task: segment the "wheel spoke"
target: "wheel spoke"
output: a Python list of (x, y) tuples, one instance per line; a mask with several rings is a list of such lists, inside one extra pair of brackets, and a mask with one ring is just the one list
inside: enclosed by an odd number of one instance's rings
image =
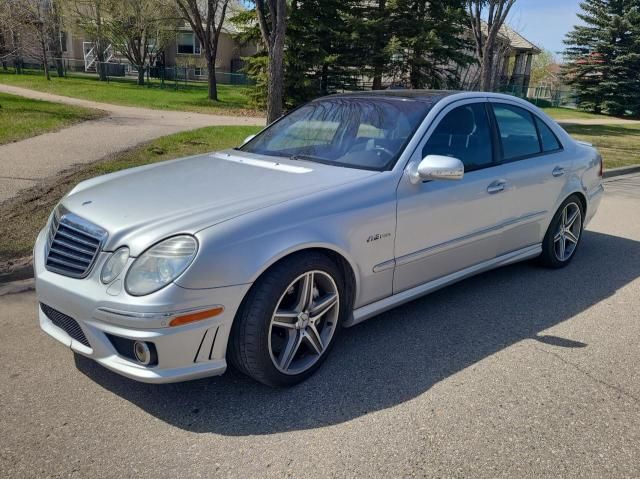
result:
[(281, 353), (279, 359), (279, 366), (284, 370), (288, 370), (299, 348), (303, 337), (298, 330), (291, 330), (288, 336), (287, 344)]
[(319, 356), (324, 349), (324, 345), (322, 341), (321, 337), (315, 325), (309, 325), (306, 330), (306, 334), (305, 337), (307, 341), (312, 347)]
[(313, 292), (313, 283), (314, 273), (307, 273), (299, 280), (298, 293), (298, 298), (297, 305), (295, 309), (298, 311), (304, 311), (310, 304), (310, 298), (312, 298)]
[(321, 300), (316, 302), (311, 309), (310, 315), (312, 320), (316, 321), (319, 319), (337, 303), (337, 295), (334, 293), (329, 293), (324, 296)]
[(566, 230), (565, 236), (566, 240), (567, 240), (575, 244), (579, 243), (578, 242), (578, 238), (573, 232), (568, 230), (567, 232)]
[(562, 226), (566, 226), (567, 225), (567, 221), (568, 211), (567, 213), (568, 207), (564, 209), (562, 213)]
[(296, 311), (288, 310), (278, 310), (275, 314), (272, 322), (273, 326), (284, 328), (293, 329), (298, 319), (298, 314)]
[(580, 215), (580, 211), (581, 210), (577, 209), (574, 214), (569, 217), (568, 222), (567, 220), (566, 227), (567, 229), (572, 227), (574, 224), (576, 220)]
[(562, 239), (563, 234), (563, 230), (561, 228), (560, 230), (554, 237), (554, 243), (556, 243)]
[(565, 237), (563, 234), (560, 239), (559, 245), (560, 249), (559, 256), (561, 261), (564, 261), (565, 257), (566, 247), (566, 242)]

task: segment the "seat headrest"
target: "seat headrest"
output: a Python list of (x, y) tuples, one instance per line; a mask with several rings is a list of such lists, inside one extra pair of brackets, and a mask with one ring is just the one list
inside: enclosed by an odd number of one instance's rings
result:
[(475, 132), (476, 125), (474, 113), (472, 109), (468, 107), (460, 107), (449, 112), (437, 128), (438, 133), (452, 135), (470, 135)]

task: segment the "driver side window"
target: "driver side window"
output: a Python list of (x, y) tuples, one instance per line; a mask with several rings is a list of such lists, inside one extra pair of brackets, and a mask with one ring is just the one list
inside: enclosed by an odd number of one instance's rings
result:
[(422, 152), (422, 158), (428, 155), (438, 155), (454, 157), (462, 161), (465, 166), (465, 173), (490, 166), (493, 162), (492, 137), (485, 103), (474, 103), (458, 107), (450, 111), (440, 122), (425, 145)]

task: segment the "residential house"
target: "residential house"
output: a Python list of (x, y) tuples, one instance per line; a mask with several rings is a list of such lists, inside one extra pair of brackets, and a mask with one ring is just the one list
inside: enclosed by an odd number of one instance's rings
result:
[[(493, 83), (496, 89), (519, 95), (525, 95), (530, 84), (533, 57), (541, 53), (539, 48), (507, 25), (503, 25), (497, 37), (496, 55), (498, 59), (494, 73)], [(476, 90), (479, 85), (479, 66), (475, 64), (466, 68), (461, 75), (463, 88), (467, 90)]]

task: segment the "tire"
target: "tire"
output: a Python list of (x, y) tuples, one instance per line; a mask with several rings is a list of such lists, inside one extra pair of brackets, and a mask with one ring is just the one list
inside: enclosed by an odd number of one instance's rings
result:
[(302, 252), (283, 259), (261, 276), (252, 287), (243, 301), (232, 326), (227, 357), (236, 369), (259, 382), (274, 387), (292, 386), (310, 377), (323, 363), (335, 342), (342, 318), (347, 314), (349, 307), (345, 292), (344, 280), (340, 269), (330, 258), (319, 252)]
[[(548, 268), (557, 269), (567, 266), (574, 258), (582, 238), (584, 215), (584, 207), (580, 198), (576, 195), (571, 195), (562, 203), (552, 220), (543, 240), (542, 247), (542, 253), (539, 258), (540, 263)], [(571, 219), (576, 212), (578, 216), (571, 223)]]

